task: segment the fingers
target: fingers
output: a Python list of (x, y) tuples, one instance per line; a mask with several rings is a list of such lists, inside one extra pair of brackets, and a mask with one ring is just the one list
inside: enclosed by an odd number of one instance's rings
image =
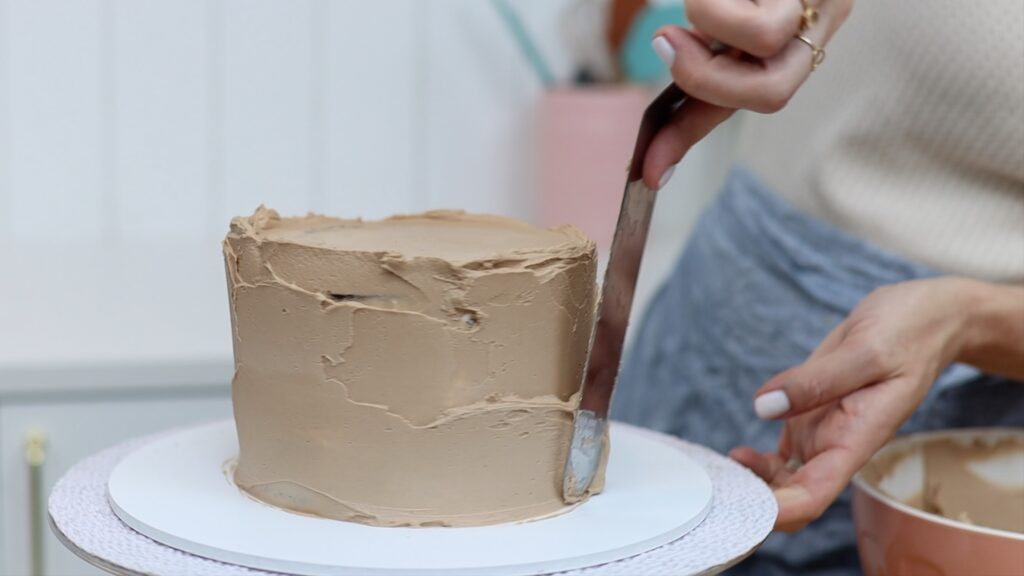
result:
[(785, 470), (785, 463), (780, 455), (768, 453), (763, 454), (750, 447), (738, 447), (729, 452), (729, 456), (733, 459), (751, 470), (767, 483), (772, 484), (783, 480), (780, 476), (788, 471)]
[[(691, 31), (672, 26), (662, 27), (654, 40), (655, 51), (671, 69), (675, 82), (691, 96), (721, 107), (742, 108), (764, 113), (771, 113), (782, 109), (809, 75), (814, 57), (811, 47), (796, 39), (801, 19), (802, 8), (799, 0), (692, 0), (686, 4), (697, 30)], [(818, 22), (802, 34), (818, 47), (824, 46), (849, 12), (850, 0), (831, 0), (820, 5), (821, 14)], [(708, 47), (710, 37), (734, 48), (724, 53), (715, 53)]]
[(818, 454), (795, 472), (783, 483), (777, 483), (774, 492), (779, 505), (779, 514), (776, 521), (776, 529), (783, 531), (793, 531), (798, 530), (821, 515), (840, 494), (862, 463), (858, 457), (845, 449), (835, 448)]
[(702, 101), (690, 99), (677, 110), (669, 124), (662, 128), (651, 143), (644, 160), (643, 177), (646, 184), (653, 189), (661, 188), (671, 175), (670, 171), (684, 156), (690, 148), (731, 115), (735, 110), (720, 107)]
[(863, 459), (856, 454), (843, 448), (833, 448), (817, 455), (798, 469), (790, 470), (780, 454), (760, 453), (750, 447), (741, 447), (730, 451), (730, 457), (750, 469), (772, 487), (779, 507), (776, 529), (783, 531), (795, 531), (819, 517), (840, 494), (852, 476), (861, 465)]
[(884, 351), (875, 346), (858, 341), (845, 340), (828, 353), (812, 357), (803, 364), (785, 371), (772, 378), (755, 394), (755, 411), (761, 418), (768, 419), (794, 416), (838, 400), (863, 387), (874, 384), (892, 375), (893, 368)]
[[(911, 388), (905, 378), (898, 377), (854, 392), (835, 405), (822, 409), (829, 414), (818, 422), (807, 422), (807, 416), (787, 421), (785, 430), (791, 438), (800, 438), (793, 454), (805, 458), (805, 463), (790, 474), (779, 472), (774, 478), (772, 484), (780, 508), (776, 528), (785, 531), (797, 530), (821, 515), (838, 496), (853, 476), (880, 448), (895, 435), (901, 424), (909, 418), (921, 398), (913, 395), (907, 396), (905, 391)], [(780, 459), (789, 457), (781, 454), (781, 449), (787, 439), (780, 441)]]
[(777, 54), (798, 30), (803, 9), (799, 0), (761, 0), (755, 3), (748, 0), (688, 0), (685, 4), (687, 17), (694, 26), (709, 36), (738, 49), (761, 58), (767, 58)]
[[(730, 451), (730, 457), (750, 469), (772, 487), (779, 509), (775, 528), (782, 531), (796, 531), (822, 514), (839, 493), (845, 483), (840, 476), (823, 476), (818, 464), (808, 470), (809, 464), (795, 471), (787, 468), (786, 463), (779, 454), (760, 453), (750, 447), (741, 447)], [(834, 490), (839, 485), (839, 491)]]
[[(688, 19), (701, 33), (758, 58), (767, 59), (778, 54), (800, 30), (804, 3), (798, 0), (688, 0), (685, 5)], [(836, 30), (845, 22), (852, 8), (852, 0), (829, 0), (811, 3), (817, 6), (818, 18), (804, 34), (820, 45), (826, 44)]]
[(832, 352), (838, 348), (846, 338), (849, 332), (848, 322), (844, 320), (837, 325), (822, 341), (812, 353), (808, 359), (814, 359)]
[(663, 28), (655, 42), (660, 56), (666, 61), (671, 61), (672, 74), (677, 85), (694, 98), (727, 108), (743, 108), (765, 113), (775, 112), (783, 107), (810, 73), (811, 49), (797, 40), (791, 39), (780, 52), (765, 61), (715, 53), (692, 32), (676, 27)]
[[(801, 8), (800, 0), (695, 0), (689, 4), (699, 29), (693, 31), (671, 26), (661, 28), (652, 43), (654, 50), (671, 70), (675, 82), (692, 97), (675, 116), (673, 122), (658, 134), (648, 151), (643, 171), (645, 184), (654, 189), (662, 187), (671, 175), (671, 169), (692, 146), (739, 108), (768, 113), (782, 109), (810, 73), (811, 49), (792, 37), (799, 27)], [(815, 42), (823, 45), (848, 10), (839, 5), (849, 5), (849, 0), (833, 0), (828, 3), (832, 16), (821, 20), (807, 35)], [(712, 37), (733, 47), (721, 53), (710, 48)], [(746, 53), (764, 58), (751, 58)]]

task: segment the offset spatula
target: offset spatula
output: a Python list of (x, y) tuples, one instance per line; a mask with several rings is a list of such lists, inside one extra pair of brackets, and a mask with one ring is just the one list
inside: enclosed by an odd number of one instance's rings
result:
[(597, 317), (587, 361), (580, 404), (575, 416), (570, 453), (565, 466), (563, 482), (563, 497), (568, 502), (578, 501), (586, 495), (598, 469), (607, 438), (607, 420), (613, 391), (618, 375), (626, 331), (642, 257), (648, 234), (656, 193), (642, 181), (642, 172), (645, 155), (654, 137), (688, 96), (673, 83), (649, 105), (643, 116), (632, 158), (597, 311)]

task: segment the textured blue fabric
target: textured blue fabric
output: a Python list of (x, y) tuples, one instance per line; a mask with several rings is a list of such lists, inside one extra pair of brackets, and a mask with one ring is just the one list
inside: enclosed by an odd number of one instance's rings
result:
[[(752, 409), (752, 393), (770, 377), (805, 360), (817, 345), (869, 292), (883, 285), (936, 275), (929, 269), (890, 254), (790, 207), (743, 169), (735, 167), (713, 206), (703, 215), (677, 265), (648, 307), (624, 364), (613, 407), (614, 418), (667, 432), (724, 452), (743, 444), (762, 451), (776, 449), (781, 423), (758, 420)], [(848, 490), (820, 519), (796, 534), (773, 534), (761, 549), (732, 573), (757, 575), (794, 574), (846, 575), (859, 573)], [(947, 369), (902, 432), (977, 425), (1024, 425), (1024, 384), (987, 377), (967, 366), (957, 365)]]

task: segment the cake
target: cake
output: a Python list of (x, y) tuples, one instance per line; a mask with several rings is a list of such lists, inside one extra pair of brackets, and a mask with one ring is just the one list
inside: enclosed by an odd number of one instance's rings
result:
[[(314, 215), (286, 219), (261, 206), (252, 216), (234, 219), (224, 244), (235, 355), (232, 395), (240, 450), (233, 476), (235, 484), (257, 500), (295, 512), (380, 526), (473, 526), (542, 518), (568, 508), (561, 496), (561, 481), (593, 323), (596, 265), (594, 244), (571, 226), (542, 229), (508, 218), (442, 210), (369, 222)], [(603, 473), (595, 481), (593, 491), (601, 490)]]

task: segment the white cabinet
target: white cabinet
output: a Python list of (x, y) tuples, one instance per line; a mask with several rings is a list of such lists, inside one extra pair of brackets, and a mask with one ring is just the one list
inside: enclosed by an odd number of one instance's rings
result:
[[(42, 505), (44, 523), (46, 499), (54, 483), (74, 464), (86, 457), (126, 439), (191, 423), (229, 417), (231, 413), (229, 391), (226, 383), (205, 387), (189, 387), (179, 391), (173, 389), (105, 390), (72, 394), (20, 396), (6, 402), (0, 391), (0, 542), (0, 574), (11, 576), (31, 575), (33, 536), (31, 531), (33, 507)], [(43, 575), (83, 575), (100, 573), (66, 550), (45, 526), (42, 532)], [(30, 469), (25, 452), (27, 436), (37, 432), (45, 435), (45, 459), (40, 468), (41, 501), (31, 501)]]

